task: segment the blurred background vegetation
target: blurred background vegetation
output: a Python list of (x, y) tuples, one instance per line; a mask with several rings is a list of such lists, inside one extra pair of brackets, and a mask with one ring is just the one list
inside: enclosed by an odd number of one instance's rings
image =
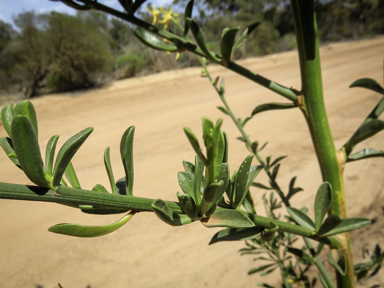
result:
[[(193, 55), (184, 52), (176, 62), (175, 54), (169, 55), (167, 53), (148, 49), (135, 39), (131, 25), (96, 11), (82, 11), (73, 16), (54, 12), (46, 14), (37, 14), (31, 10), (14, 16), (15, 27), (0, 20), (0, 95), (8, 95), (14, 93), (22, 94), (25, 99), (44, 94), (99, 87), (114, 80), (198, 65)], [(211, 50), (219, 53), (219, 46), (222, 30), (226, 27), (239, 26), (243, 28), (251, 23), (258, 21), (262, 23), (253, 33), (245, 44), (237, 51), (235, 58), (240, 58), (264, 55), (296, 48), (294, 29), (289, 1), (279, 0), (195, 0), (196, 9), (194, 17), (204, 28)], [(319, 0), (316, 7), (320, 39), (322, 43), (367, 38), (384, 33), (384, 0)], [(174, 11), (181, 12), (189, 0), (173, 0)], [(152, 15), (142, 9), (140, 17), (152, 22)], [(169, 29), (178, 29), (171, 25)]]

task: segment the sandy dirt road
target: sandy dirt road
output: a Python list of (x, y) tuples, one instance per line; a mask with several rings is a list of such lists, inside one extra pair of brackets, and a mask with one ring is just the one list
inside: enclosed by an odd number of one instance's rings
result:
[[(121, 229), (109, 235), (93, 239), (72, 238), (47, 232), (48, 227), (65, 222), (93, 225), (112, 223), (122, 216), (91, 216), (61, 205), (4, 200), (0, 200), (0, 287), (15, 288), (39, 287), (52, 288), (59, 282), (66, 288), (145, 287), (255, 287), (260, 280), (257, 276), (247, 276), (247, 271), (256, 266), (251, 256), (240, 256), (238, 250), (245, 246), (241, 242), (223, 243), (207, 246), (217, 229), (206, 229), (197, 222), (180, 228), (170, 227), (160, 222), (153, 213), (140, 213)], [(227, 131), (230, 141), (230, 159), (231, 171), (235, 170), (248, 153), (241, 142), (236, 139), (239, 135), (233, 123), (215, 107), (222, 104), (206, 79), (199, 77), (200, 69), (192, 68), (115, 82), (110, 87), (80, 96), (52, 95), (33, 100), (39, 119), (39, 140), (43, 150), (50, 136), (60, 134), (59, 145), (83, 128), (93, 126), (95, 130), (73, 160), (82, 186), (90, 189), (97, 183), (109, 186), (103, 163), (103, 150), (110, 145), (113, 166), (116, 177), (124, 176), (119, 154), (119, 144), (122, 133), (131, 125), (136, 125), (134, 148), (135, 168), (134, 195), (175, 201), (178, 188), (176, 173), (182, 170), (182, 160), (193, 161), (194, 154), (182, 130), (185, 126), (191, 128), (197, 135), (201, 135), (201, 119), (205, 116), (213, 120), (224, 117), (223, 130)], [(360, 88), (347, 89), (352, 82), (363, 77), (373, 78), (383, 85), (384, 37), (370, 40), (326, 45), (321, 50), (326, 105), (332, 131), (338, 148), (342, 146), (380, 99), (380, 95)], [(305, 189), (293, 201), (296, 205), (312, 208), (314, 196), (321, 180), (306, 124), (299, 110), (287, 110), (279, 112), (265, 112), (252, 119), (245, 128), (252, 140), (270, 141), (262, 156), (290, 155), (282, 163), (278, 179), (285, 191), (292, 176), (298, 175), (297, 184)], [(371, 216), (372, 206), (381, 204), (377, 211), (383, 214), (384, 174), (384, 159), (354, 162), (347, 166), (345, 174), (347, 201), (350, 216)], [(261, 87), (219, 67), (210, 66), (211, 74), (224, 76), (226, 81), (226, 97), (235, 114), (242, 118), (247, 117), (258, 104), (284, 100)], [(245, 67), (286, 86), (300, 89), (298, 58), (296, 51), (239, 61)], [(7, 159), (4, 153), (0, 153), (0, 182), (29, 183), (28, 179)], [(373, 237), (359, 238), (355, 250), (366, 243), (372, 245), (379, 242), (384, 248), (383, 227), (381, 223)], [(357, 148), (384, 149), (384, 134), (380, 133)], [(252, 190), (260, 214), (264, 213), (261, 203), (262, 190)], [(258, 180), (266, 183), (266, 176), (259, 175)], [(269, 283), (277, 285), (279, 280), (273, 280)], [(5, 132), (1, 127), (0, 136), (5, 136)]]

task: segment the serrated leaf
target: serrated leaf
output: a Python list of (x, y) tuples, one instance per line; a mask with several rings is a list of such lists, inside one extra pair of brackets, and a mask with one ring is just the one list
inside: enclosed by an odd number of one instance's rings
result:
[[(238, 171), (236, 182), (236, 191), (234, 199), (234, 209), (238, 209), (241, 205), (248, 192), (249, 187), (253, 181), (253, 180), (249, 183), (248, 179), (249, 177), (250, 169), (253, 158), (253, 155), (248, 155), (242, 163)], [(255, 177), (258, 174), (256, 173)]]
[(235, 27), (237, 28), (228, 29), (225, 31), (223, 31), (222, 39), (221, 44), (221, 56), (222, 64), (224, 67), (228, 67), (231, 59), (232, 51), (235, 40), (236, 35), (239, 29), (239, 27)]
[(347, 275), (346, 274), (347, 263), (347, 259), (346, 258), (342, 252), (338, 251), (338, 255), (339, 259), (337, 260), (334, 258), (333, 253), (331, 250), (330, 253), (328, 255), (327, 261), (343, 276)]
[(249, 36), (254, 29), (259, 25), (260, 25), (260, 22), (255, 22), (245, 28), (240, 35), (236, 42), (233, 46), (232, 50), (232, 54), (240, 47)]
[(274, 110), (279, 110), (295, 108), (296, 106), (295, 104), (291, 103), (265, 103), (267, 104), (262, 104), (257, 106), (252, 112), (252, 116), (265, 111)]
[(212, 238), (209, 244), (210, 245), (218, 242), (229, 241), (242, 241), (250, 239), (253, 239), (255, 236), (263, 231), (263, 228), (256, 226), (255, 226), (251, 228), (243, 228), (239, 229), (233, 228), (227, 228), (220, 231), (215, 234)]
[(240, 228), (248, 228), (256, 226), (245, 214), (240, 211), (236, 210), (221, 210), (219, 211), (215, 211), (209, 218), (205, 218), (201, 219), (202, 224), (206, 227), (219, 227)]
[(59, 151), (56, 160), (53, 173), (53, 182), (52, 180), (53, 187), (59, 185), (66, 168), (73, 157), (78, 150), (92, 132), (94, 128), (87, 128), (76, 134), (66, 141)]
[(367, 148), (362, 150), (361, 150), (353, 154), (348, 156), (347, 161), (347, 162), (351, 162), (359, 160), (371, 158), (376, 157), (384, 157), (384, 151), (382, 150), (378, 151), (372, 148)]
[(22, 115), (16, 115), (13, 120), (11, 127), (11, 131), (13, 147), (16, 154), (18, 160), (22, 169), (28, 178), (34, 183), (39, 186), (44, 187), (51, 187), (51, 185), (45, 177), (43, 166), (43, 162), (41, 156), (40, 149), (35, 131), (31, 122), (28, 118)]
[(65, 171), (65, 175), (69, 182), (73, 188), (81, 189), (81, 185), (80, 184), (76, 173), (72, 164), (70, 161)]
[(133, 144), (135, 128), (134, 126), (130, 126), (124, 133), (121, 140), (120, 145), (120, 153), (122, 161), (124, 166), (126, 186), (126, 190), (125, 194), (128, 196), (132, 196), (133, 194), (134, 173), (133, 152)]
[(384, 121), (376, 119), (374, 119), (369, 121), (362, 124), (344, 146), (345, 148), (346, 154), (349, 155), (357, 144), (371, 137), (377, 133), (384, 129)]
[(362, 228), (370, 224), (371, 224), (371, 220), (367, 219), (368, 218), (356, 217), (352, 217), (350, 218), (342, 219), (342, 222), (334, 229), (328, 232), (323, 235), (322, 236), (326, 237), (337, 234), (347, 232), (358, 229)]
[(21, 168), (19, 161), (14, 150), (12, 141), (10, 138), (6, 137), (1, 137), (0, 140), (0, 146), (1, 146), (8, 157), (17, 167)]
[(199, 144), (197, 138), (194, 134), (190, 129), (185, 127), (184, 130), (185, 133), (191, 145), (195, 151), (195, 153), (199, 156), (201, 160), (204, 164), (206, 166), (208, 165), (207, 160), (203, 154)]
[(184, 194), (183, 195), (178, 193), (177, 192), (177, 196), (179, 200), (179, 203), (183, 211), (187, 216), (193, 220), (198, 220), (200, 219), (198, 215), (198, 210), (196, 205), (195, 202), (191, 196)]
[(183, 38), (186, 38), (188, 34), (189, 30), (189, 26), (186, 20), (188, 18), (192, 18), (192, 14), (193, 10), (194, 0), (190, 0), (192, 1), (189, 1), (186, 7), (184, 14), (184, 25)]
[(248, 271), (248, 275), (254, 274), (255, 273), (260, 272), (273, 266), (277, 264), (274, 263), (272, 264), (262, 265), (256, 268), (254, 268)]
[(308, 215), (297, 209), (292, 207), (287, 207), (287, 210), (290, 216), (301, 226), (308, 229), (315, 231), (315, 224), (313, 221)]
[(329, 209), (331, 204), (332, 198), (332, 189), (329, 183), (327, 182), (323, 182), (317, 191), (314, 208), (315, 210), (315, 226), (316, 232), (318, 232), (323, 222), (323, 220)]
[(185, 18), (187, 19), (185, 20), (189, 26), (198, 45), (205, 55), (205, 57), (209, 58), (215, 62), (219, 62), (221, 60), (215, 56), (214, 53), (210, 52), (206, 44), (204, 33), (199, 25), (193, 20), (189, 18)]
[(179, 226), (191, 223), (192, 221), (187, 215), (177, 214), (173, 212), (163, 200), (159, 199), (155, 201), (154, 201), (152, 205), (152, 208), (155, 213), (158, 217), (158, 218), (169, 225), (174, 226)]
[(9, 137), (11, 137), (11, 127), (12, 121), (14, 117), (14, 106), (12, 103), (7, 105), (2, 108), (0, 114), (1, 122)]
[(14, 108), (13, 115), (14, 113), (14, 117), (18, 115), (22, 115), (28, 118), (32, 124), (33, 127), (36, 134), (36, 138), (38, 139), (38, 128), (36, 112), (34, 107), (32, 103), (28, 100), (26, 100), (19, 102)]
[(53, 173), (53, 168), (55, 152), (56, 147), (59, 137), (59, 135), (56, 135), (51, 137), (47, 144), (45, 154), (45, 168), (47, 172), (48, 173), (52, 175)]
[(101, 226), (90, 226), (74, 224), (59, 224), (52, 227), (47, 230), (54, 233), (61, 234), (78, 237), (83, 237), (87, 238), (92, 237), (97, 237), (105, 235), (115, 231), (121, 227), (129, 221), (136, 212), (130, 212), (118, 221), (112, 224)]
[(350, 88), (357, 87), (366, 88), (384, 95), (384, 90), (375, 80), (367, 78), (363, 78), (358, 80), (357, 80), (354, 82), (349, 86)]
[(144, 44), (149, 47), (156, 50), (171, 52), (177, 52), (179, 49), (176, 45), (172, 44), (168, 44), (161, 40), (153, 34), (147, 31), (140, 28), (136, 28), (134, 32), (135, 36)]

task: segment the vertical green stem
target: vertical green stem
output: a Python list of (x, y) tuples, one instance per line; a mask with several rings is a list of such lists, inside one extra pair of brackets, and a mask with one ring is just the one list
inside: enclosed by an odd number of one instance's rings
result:
[[(338, 154), (335, 148), (329, 125), (324, 103), (323, 94), (318, 40), (317, 35), (317, 28), (313, 0), (291, 0), (294, 17), (298, 47), (302, 84), (302, 89), (303, 105), (302, 110), (306, 118), (321, 171), (323, 180), (329, 182), (333, 189), (333, 196), (331, 206), (329, 213), (347, 217), (345, 202), (342, 164), (338, 159)], [(354, 272), (348, 232), (340, 235), (343, 245), (343, 249), (348, 261), (348, 270), (346, 276), (337, 275), (338, 287), (354, 287)]]

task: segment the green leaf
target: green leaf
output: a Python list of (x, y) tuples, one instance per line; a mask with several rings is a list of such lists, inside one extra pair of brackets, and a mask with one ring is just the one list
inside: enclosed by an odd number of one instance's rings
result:
[(295, 182), (297, 177), (293, 177), (290, 182), (289, 187), (289, 191), (287, 197), (285, 198), (289, 201), (290, 198), (295, 194), (301, 191), (303, 191), (303, 189), (299, 187), (293, 187), (295, 186)]
[(56, 135), (51, 137), (47, 144), (45, 154), (45, 164), (46, 172), (50, 174), (51, 176), (53, 173), (53, 167), (55, 152), (56, 147), (59, 137), (59, 135)]
[(125, 213), (129, 210), (123, 210), (113, 209), (101, 207), (93, 208), (93, 207), (91, 208), (82, 208), (81, 211), (86, 214), (99, 215), (109, 215)]
[(278, 163), (282, 160), (286, 158), (288, 156), (281, 156), (277, 158), (270, 164), (270, 167), (272, 167)]
[(73, 188), (81, 189), (81, 185), (80, 184), (77, 176), (71, 161), (69, 163), (65, 171), (65, 173), (66, 177)]
[(220, 62), (220, 60), (214, 53), (210, 52), (206, 44), (204, 33), (199, 25), (193, 20), (189, 18), (185, 18), (187, 19), (185, 20), (189, 26), (198, 45), (205, 55), (205, 57), (206, 57), (216, 62)]
[(287, 210), (289, 214), (293, 219), (296, 222), (301, 226), (308, 229), (315, 231), (315, 224), (313, 221), (308, 215), (297, 209), (292, 207), (287, 207)]
[(94, 128), (87, 128), (76, 134), (66, 141), (59, 151), (56, 160), (54, 168), (53, 177), (53, 183), (52, 181), (53, 186), (58, 186), (64, 173), (66, 168), (73, 157), (78, 150), (92, 132)]
[(384, 90), (375, 80), (367, 78), (363, 78), (358, 80), (357, 80), (354, 82), (349, 86), (350, 88), (357, 87), (366, 88), (384, 95)]
[(187, 172), (181, 171), (183, 172), (178, 172), (177, 176), (179, 185), (183, 192), (188, 195), (192, 197), (196, 201), (194, 193), (194, 174)]
[(338, 215), (336, 214), (332, 214), (327, 217), (324, 222), (319, 229), (316, 234), (319, 236), (322, 236), (328, 232), (335, 228), (342, 222), (342, 218)]
[(351, 162), (359, 160), (371, 158), (376, 157), (384, 157), (384, 151), (382, 150), (378, 151), (372, 148), (368, 148), (361, 150), (353, 154), (348, 156), (347, 162)]
[(164, 42), (158, 38), (153, 34), (147, 31), (140, 28), (136, 28), (134, 32), (135, 36), (144, 44), (148, 46), (153, 49), (162, 51), (173, 52), (177, 52), (179, 49), (176, 45), (172, 44), (168, 44)]
[(209, 218), (205, 218), (201, 219), (202, 224), (206, 227), (218, 227), (241, 228), (248, 228), (256, 226), (244, 213), (238, 210), (221, 210), (219, 211), (215, 211)]
[(248, 275), (254, 274), (255, 273), (260, 272), (266, 269), (275, 265), (277, 264), (274, 263), (272, 264), (262, 265), (256, 268), (254, 268), (248, 271)]
[(296, 106), (295, 104), (291, 103), (268, 103), (259, 105), (253, 110), (252, 115), (253, 116), (261, 112), (272, 110), (279, 110), (295, 108)]
[(347, 259), (346, 258), (342, 252), (338, 250), (338, 260), (335, 260), (334, 255), (333, 257), (333, 253), (331, 250), (330, 252), (327, 259), (330, 264), (343, 276), (347, 275), (346, 274), (347, 263)]
[(126, 215), (121, 219), (115, 223), (103, 226), (90, 226), (74, 224), (59, 224), (47, 229), (51, 232), (72, 236), (79, 237), (87, 237), (85, 238), (93, 237), (97, 237), (105, 235), (115, 231), (116, 230), (121, 227), (129, 221), (135, 213), (132, 211)]
[(33, 105), (30, 101), (27, 100), (19, 102), (14, 108), (14, 112), (13, 110), (14, 116), (21, 115), (22, 115), (28, 118), (32, 124), (33, 127), (36, 134), (36, 138), (38, 138), (38, 128), (36, 112)]
[(134, 126), (130, 126), (124, 133), (121, 140), (120, 147), (120, 151), (121, 157), (124, 167), (125, 172), (126, 190), (125, 194), (128, 196), (132, 196), (133, 194), (134, 173), (133, 152), (133, 144), (135, 128)]
[(273, 190), (273, 189), (272, 187), (264, 186), (266, 185), (259, 183), (256, 182), (252, 183), (252, 186), (255, 187), (262, 189), (269, 190)]
[(184, 130), (185, 133), (190, 143), (195, 151), (195, 153), (199, 156), (201, 160), (204, 164), (206, 166), (208, 165), (207, 160), (203, 154), (199, 144), (197, 138), (190, 129), (185, 127)]
[(188, 18), (192, 18), (192, 14), (193, 10), (194, 0), (190, 0), (192, 1), (189, 1), (186, 7), (184, 15), (184, 25), (183, 38), (186, 38), (188, 34), (189, 30), (189, 26), (186, 20)]
[(245, 28), (234, 45), (233, 44), (232, 53), (233, 55), (237, 49), (242, 45), (249, 36), (254, 29), (259, 25), (260, 25), (260, 22), (255, 22)]
[(328, 232), (323, 235), (322, 236), (326, 237), (337, 234), (347, 232), (358, 229), (362, 228), (370, 224), (371, 224), (371, 220), (367, 219), (368, 218), (356, 217), (352, 217), (350, 218), (342, 219), (342, 222), (334, 229)]
[[(253, 181), (249, 181), (249, 176), (251, 165), (253, 159), (253, 155), (252, 154), (247, 156), (241, 165), (238, 172), (236, 182), (236, 190), (234, 202), (234, 209), (238, 209), (241, 205), (248, 192), (249, 188)], [(252, 175), (256, 177), (257, 173), (256, 171), (256, 175), (254, 172)]]
[(1, 146), (8, 157), (17, 167), (21, 168), (19, 161), (14, 150), (12, 141), (10, 138), (6, 137), (1, 137), (0, 140), (0, 146)]
[(276, 178), (280, 167), (280, 164), (277, 164), (273, 169), (272, 171), (271, 178), (272, 181), (275, 181)]
[(228, 67), (230, 62), (233, 47), (236, 35), (239, 29), (239, 26), (235, 28), (229, 29), (224, 32), (223, 30), (223, 34), (221, 44), (221, 56), (222, 64), (224, 67)]
[(227, 228), (220, 231), (215, 234), (211, 240), (209, 244), (210, 245), (218, 242), (229, 241), (241, 241), (245, 240), (252, 239), (258, 234), (259, 234), (263, 231), (262, 227), (255, 226), (251, 228), (243, 228), (239, 229), (233, 228)]
[(377, 133), (384, 129), (384, 121), (376, 119), (374, 119), (369, 121), (362, 124), (344, 146), (345, 148), (346, 154), (349, 155), (357, 144), (371, 137)]
[(195, 173), (195, 168), (194, 164), (191, 164), (193, 163), (186, 161), (181, 162), (183, 163), (184, 170), (187, 172), (189, 172), (193, 174)]
[[(223, 185), (224, 183), (225, 182), (221, 181), (217, 183), (212, 183), (208, 186), (205, 188), (203, 196), (202, 201), (200, 205), (200, 215), (204, 216), (208, 216), (210, 215), (205, 215), (205, 212), (216, 202), (214, 202), (217, 198), (217, 202), (219, 200), (224, 192)], [(220, 194), (221, 190), (222, 192), (220, 196)]]
[(224, 132), (223, 131), (224, 147), (223, 158), (222, 163), (228, 163), (229, 146), (228, 144), (229, 142), (227, 134)]
[(179, 226), (191, 223), (192, 221), (187, 215), (177, 214), (172, 211), (163, 200), (159, 199), (155, 201), (154, 201), (152, 205), (152, 208), (155, 213), (160, 219), (161, 220), (169, 225), (174, 226)]
[(187, 216), (193, 220), (199, 220), (200, 218), (198, 215), (198, 210), (196, 205), (195, 202), (191, 196), (183, 194), (184, 195), (177, 193), (177, 196), (179, 200), (179, 203), (183, 211)]
[(312, 262), (313, 260), (313, 259), (310, 255), (303, 251), (303, 250), (290, 247), (286, 247), (287, 251), (293, 254), (299, 258), (303, 260), (308, 262)]
[(204, 164), (196, 154), (195, 159), (195, 166), (194, 177), (193, 181), (192, 194), (190, 195), (194, 200), (197, 206), (200, 206), (201, 202), (201, 193), (204, 186), (205, 185), (203, 176), (204, 170)]
[(22, 169), (28, 178), (34, 183), (39, 186), (46, 187), (53, 187), (46, 178), (44, 173), (43, 166), (43, 162), (41, 157), (40, 148), (38, 143), (36, 134), (31, 122), (28, 118), (22, 115), (18, 115), (13, 118), (11, 129), (11, 137), (14, 149)]
[(8, 104), (1, 109), (0, 118), (1, 118), (1, 122), (9, 136), (10, 138), (11, 136), (11, 127), (12, 121), (14, 117), (14, 105), (12, 104)]
[(329, 183), (327, 182), (323, 182), (325, 183), (322, 183), (317, 192), (316, 196), (314, 210), (315, 208), (315, 226), (316, 232), (318, 232), (322, 224), (323, 220), (329, 209), (331, 204), (332, 198), (332, 189)]
[(217, 108), (222, 112), (227, 115), (229, 115), (229, 113), (224, 107), (218, 106)]
[(107, 189), (102, 185), (100, 184), (96, 184), (92, 189), (92, 191), (100, 192), (109, 193)]

